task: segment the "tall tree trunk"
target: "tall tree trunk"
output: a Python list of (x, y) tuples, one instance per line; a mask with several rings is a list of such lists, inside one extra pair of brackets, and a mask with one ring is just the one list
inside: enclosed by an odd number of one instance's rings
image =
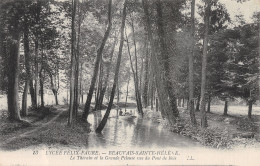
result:
[(130, 79), (131, 77), (128, 78), (127, 87), (126, 95), (125, 106), (125, 113), (126, 111), (127, 103), (128, 95), (129, 85)]
[(139, 82), (139, 87), (140, 91), (139, 89), (140, 96), (141, 102), (142, 100), (142, 95), (141, 95), (143, 92), (143, 86), (142, 88), (143, 83), (142, 85), (143, 77), (144, 63), (143, 57), (141, 57), (141, 70), (139, 76), (140, 74), (139, 79), (140, 77)]
[(120, 97), (120, 93), (119, 82), (117, 85), (117, 107), (118, 105), (117, 109), (119, 107)]
[(206, 73), (207, 59), (208, 41), (209, 25), (209, 21), (211, 4), (211, 0), (209, 0), (205, 2), (205, 12), (204, 17), (205, 25), (205, 29), (203, 43), (203, 48), (202, 65), (202, 71), (201, 88), (201, 106), (200, 110), (201, 120), (201, 126), (202, 128), (206, 128), (207, 126), (206, 109), (206, 100), (205, 96), (206, 86)]
[(87, 99), (82, 117), (86, 121), (90, 110), (90, 106), (92, 98), (93, 93), (94, 91), (95, 85), (97, 78), (98, 70), (100, 63), (100, 62), (102, 59), (102, 55), (105, 44), (109, 36), (112, 25), (111, 16), (111, 12), (112, 0), (109, 0), (108, 17), (108, 26), (106, 30), (105, 34), (100, 47), (97, 51), (97, 55), (94, 68), (93, 75), (91, 82)]
[(39, 75), (40, 81), (39, 79), (40, 83), (40, 89), (41, 103), (41, 107), (44, 107), (44, 78), (43, 73), (43, 69), (42, 67), (39, 73)]
[[(110, 101), (109, 102), (108, 107), (104, 116), (102, 120), (96, 130), (97, 133), (100, 133), (103, 129), (105, 126), (111, 110), (113, 103), (115, 93), (116, 89), (116, 87), (118, 80), (119, 73), (121, 60), (122, 55), (122, 51), (124, 42), (124, 31), (126, 15), (126, 10), (127, 0), (125, 0), (124, 5), (123, 11), (123, 15), (121, 29), (121, 34), (119, 50), (117, 62), (116, 67), (114, 79), (113, 85), (111, 93)], [(109, 2), (110, 4), (109, 9), (111, 12), (111, 4), (112, 0), (110, 0)]]
[(148, 99), (148, 94), (149, 78), (149, 53), (148, 44), (146, 44), (146, 51), (145, 60), (144, 71), (145, 69), (144, 74), (144, 78), (143, 93), (143, 103), (145, 108), (147, 107), (149, 102)]
[(81, 102), (80, 101), (80, 99), (79, 99), (79, 103), (82, 103), (83, 103), (83, 88), (82, 84), (83, 76), (82, 69), (83, 71), (83, 63), (81, 63), (80, 66), (80, 79), (79, 83), (80, 81), (79, 90), (80, 94), (78, 95), (81, 97), (78, 97), (81, 98)]
[[(172, 109), (167, 111), (172, 111), (172, 113), (171, 113), (175, 118), (178, 117), (179, 113), (177, 108), (176, 99), (174, 92), (173, 86), (171, 80), (170, 73), (169, 54), (165, 40), (167, 38), (164, 29), (162, 11), (162, 5), (160, 0), (157, 0), (156, 3), (157, 18), (157, 22), (159, 41), (160, 58), (158, 58), (158, 59), (162, 65), (164, 70), (164, 75), (165, 81), (164, 88), (168, 95), (171, 108)], [(172, 118), (174, 117), (170, 117), (168, 118)]]
[(103, 87), (102, 88), (103, 84), (103, 76), (104, 70), (103, 63), (101, 60), (100, 67), (99, 76), (97, 90), (97, 99), (96, 101), (94, 110), (98, 110), (103, 106), (99, 104), (103, 104), (99, 102), (100, 100), (101, 94)]
[[(38, 97), (39, 89), (38, 84), (39, 68), (38, 64), (39, 48), (39, 33), (40, 31), (39, 27), (40, 26), (36, 27), (35, 36), (34, 34), (35, 38), (35, 54), (34, 58), (35, 62), (34, 81), (35, 81), (34, 88), (35, 95), (34, 93), (35, 100), (34, 98), (36, 105), (36, 109), (38, 106)], [(42, 6), (41, 7), (41, 2), (38, 0), (36, 2), (36, 18), (35, 20), (37, 25), (41, 24), (40, 23), (41, 8)]]
[(28, 115), (27, 102), (27, 98), (28, 94), (27, 96), (29, 87), (29, 82), (30, 81), (26, 80), (23, 93), (22, 100), (22, 109), (21, 113), (23, 116), (27, 116)]
[(200, 111), (200, 93), (197, 98), (196, 109), (195, 108), (196, 112), (198, 112)]
[(155, 102), (156, 106), (156, 112), (160, 110), (159, 109), (158, 98), (156, 97), (155, 101), (156, 99), (156, 104)]
[(225, 116), (229, 114), (227, 114), (228, 110), (228, 102), (229, 101), (225, 100), (224, 110), (224, 114), (222, 115), (226, 115)]
[[(24, 17), (24, 41), (24, 52), (25, 62), (26, 76), (26, 80), (23, 94), (22, 105), (22, 114), (23, 116), (27, 116), (28, 115), (27, 102), (28, 91), (29, 87), (29, 83), (31, 79), (30, 62), (30, 57), (29, 40), (29, 32), (27, 20), (27, 17)], [(32, 104), (33, 108), (35, 106), (33, 100), (32, 99)], [(34, 89), (33, 92), (34, 94)]]
[(32, 107), (35, 108), (36, 108), (37, 104), (36, 106), (36, 101), (35, 98), (36, 100), (35, 93), (35, 92), (33, 84), (33, 78), (31, 78), (29, 82), (29, 88), (31, 99)]
[(155, 94), (154, 85), (154, 81), (152, 78), (151, 85), (151, 90), (150, 95), (151, 93), (150, 99), (151, 109), (155, 108), (154, 107), (154, 101), (153, 103), (154, 99), (154, 92)]
[(196, 120), (194, 108), (194, 57), (193, 59), (194, 55), (195, 39), (194, 41), (195, 33), (195, 0), (192, 0), (191, 5), (191, 53), (189, 55), (189, 104), (189, 108), (191, 123), (194, 125), (196, 125)]
[(36, 109), (38, 106), (38, 91), (39, 93), (38, 84), (38, 76), (39, 72), (38, 59), (39, 47), (39, 43), (37, 38), (39, 37), (37, 36), (36, 35), (35, 46), (35, 74), (34, 72), (35, 77), (34, 78), (35, 82), (34, 86), (35, 92), (35, 96), (34, 94), (35, 99), (34, 99), (36, 103)]
[(67, 83), (66, 92), (66, 97), (67, 101), (66, 99), (67, 103), (68, 106), (69, 102), (69, 81), (65, 82)]
[(71, 58), (70, 75), (70, 97), (69, 110), (69, 114), (68, 125), (71, 125), (74, 118), (74, 109), (75, 91), (75, 77), (74, 79), (75, 73), (76, 60), (75, 57), (75, 39), (76, 35), (75, 28), (75, 18), (76, 12), (77, 0), (72, 0), (72, 20), (71, 31), (72, 35), (71, 40)]
[(259, 67), (258, 65), (259, 70), (258, 73), (259, 71), (258, 78), (258, 92), (259, 94), (258, 95), (260, 99), (260, 15), (258, 12), (258, 63)]
[(250, 118), (251, 120), (252, 116), (252, 109), (253, 101), (251, 98), (248, 102), (248, 118)]
[(74, 113), (75, 117), (76, 117), (78, 113), (79, 99), (79, 66), (80, 50), (80, 44), (81, 22), (81, 16), (80, 5), (77, 1), (78, 9), (78, 16), (79, 14), (78, 19), (79, 17), (78, 22), (78, 30), (76, 51), (75, 56), (76, 65), (75, 66), (75, 78), (74, 95), (75, 95), (74, 98)]
[(9, 59), (9, 63), (8, 68), (9, 66), (8, 77), (8, 92), (7, 96), (8, 101), (8, 105), (9, 119), (12, 120), (16, 120), (20, 121), (21, 120), (19, 108), (19, 97), (18, 93), (19, 85), (19, 66), (20, 54), (19, 50), (20, 46), (20, 34), (18, 28), (18, 22), (19, 18), (17, 15), (17, 19), (14, 25), (14, 29), (12, 33), (11, 31), (12, 38), (9, 44), (9, 52), (10, 54)]
[(211, 102), (211, 96), (209, 95), (208, 99), (208, 103), (207, 112), (209, 113), (210, 112)]

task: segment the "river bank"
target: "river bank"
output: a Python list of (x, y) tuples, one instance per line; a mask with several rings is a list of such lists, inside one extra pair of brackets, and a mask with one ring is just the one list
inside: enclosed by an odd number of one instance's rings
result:
[(180, 113), (180, 117), (176, 125), (170, 126), (166, 119), (162, 118), (159, 112), (152, 111), (148, 108), (149, 109), (145, 109), (145, 117), (152, 120), (157, 123), (159, 123), (166, 128), (171, 131), (191, 138), (199, 142), (203, 145), (219, 149), (232, 149), (241, 147), (245, 148), (246, 147), (253, 147), (260, 148), (260, 144), (259, 125), (260, 115), (254, 115), (251, 120), (244, 116), (225, 116), (214, 113), (207, 113), (208, 126), (206, 130), (199, 127), (200, 120), (199, 117), (200, 117), (199, 112), (196, 112), (197, 124), (198, 125), (194, 126), (190, 123), (189, 111), (183, 108), (179, 108)]

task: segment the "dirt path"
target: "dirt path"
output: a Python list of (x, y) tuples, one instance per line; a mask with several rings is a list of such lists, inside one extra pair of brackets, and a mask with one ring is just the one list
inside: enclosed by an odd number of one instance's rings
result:
[(11, 142), (17, 139), (22, 139), (20, 138), (25, 137), (33, 133), (38, 131), (43, 128), (52, 123), (63, 113), (67, 110), (66, 108), (62, 108), (58, 106), (55, 106), (56, 109), (59, 110), (59, 113), (53, 117), (47, 122), (39, 125), (40, 126), (36, 126), (32, 128), (30, 128), (31, 130), (23, 132), (24, 133), (21, 133), (18, 135), (12, 137), (7, 140), (0, 143), (0, 147), (2, 147), (2, 146)]

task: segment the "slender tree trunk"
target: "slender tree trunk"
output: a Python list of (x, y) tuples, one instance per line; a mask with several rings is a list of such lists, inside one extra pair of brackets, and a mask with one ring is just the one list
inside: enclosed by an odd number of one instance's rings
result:
[(143, 95), (143, 101), (145, 109), (147, 107), (149, 102), (148, 99), (148, 93), (149, 77), (149, 53), (148, 44), (146, 44), (146, 49), (145, 62), (144, 69), (145, 67), (144, 71), (145, 69), (144, 76)]
[(199, 112), (200, 110), (200, 93), (197, 98), (196, 108), (196, 112)]
[[(82, 71), (83, 69), (83, 63), (80, 63), (80, 73), (79, 88), (79, 104), (82, 103), (83, 103), (82, 94), (83, 96), (83, 89), (82, 85), (83, 75)], [(81, 99), (81, 103), (80, 101)]]
[(154, 80), (152, 80), (151, 83), (151, 96), (150, 100), (151, 108), (152, 110), (154, 108), (154, 104), (153, 103), (155, 102), (153, 102), (155, 90), (154, 89)]
[(143, 83), (142, 85), (143, 77), (144, 63), (143, 57), (141, 57), (141, 70), (139, 76), (140, 74), (139, 79), (140, 77), (139, 82), (139, 87), (140, 91), (139, 89), (140, 97), (141, 100), (139, 101), (142, 101), (142, 95), (140, 94), (143, 94), (143, 86), (142, 88)]
[(100, 69), (98, 82), (97, 93), (97, 99), (96, 101), (94, 110), (98, 110), (101, 109), (102, 105), (99, 105), (103, 103), (100, 103), (100, 100), (101, 94), (103, 87), (102, 88), (103, 84), (103, 75), (104, 71), (103, 62), (101, 61), (100, 65)]
[(156, 97), (155, 101), (156, 99), (156, 104), (155, 102), (156, 106), (156, 112), (160, 110), (159, 109), (158, 98)]
[(68, 125), (71, 125), (74, 118), (74, 113), (73, 115), (74, 109), (75, 91), (75, 77), (74, 79), (75, 73), (75, 68), (76, 64), (75, 55), (75, 34), (75, 18), (76, 12), (77, 0), (72, 0), (72, 22), (71, 29), (72, 33), (71, 42), (71, 58), (70, 75), (70, 95), (69, 110), (69, 114)]
[[(109, 102), (108, 107), (104, 116), (102, 120), (96, 130), (97, 133), (100, 133), (103, 129), (105, 126), (111, 110), (113, 103), (115, 93), (116, 89), (116, 87), (118, 80), (119, 73), (121, 60), (122, 54), (123, 45), (124, 41), (124, 31), (126, 15), (126, 8), (127, 0), (125, 0), (124, 4), (123, 13), (122, 23), (121, 28), (121, 32), (120, 43), (118, 57), (116, 67), (114, 79), (113, 85), (111, 93), (110, 101)], [(109, 9), (111, 10), (111, 1), (113, 0), (111, 0), (109, 1), (110, 5)]]
[(38, 40), (37, 38), (39, 37), (36, 37), (35, 44), (35, 75), (34, 73), (35, 77), (35, 83), (34, 85), (35, 93), (34, 97), (35, 95), (36, 109), (38, 106), (38, 91), (39, 93), (38, 86), (38, 74), (39, 72), (38, 61), (39, 45)]
[[(24, 54), (25, 60), (26, 76), (26, 80), (23, 94), (22, 105), (22, 114), (23, 116), (27, 116), (28, 114), (27, 104), (27, 100), (29, 85), (31, 78), (30, 60), (30, 56), (29, 41), (29, 31), (27, 23), (27, 17), (24, 17)], [(34, 99), (32, 100), (32, 104), (33, 108), (35, 106)], [(33, 92), (34, 94), (34, 89)]]
[(27, 102), (27, 98), (28, 94), (27, 96), (28, 92), (29, 86), (29, 80), (26, 80), (23, 93), (22, 100), (22, 109), (21, 113), (23, 116), (27, 116), (28, 115)]
[(195, 0), (192, 0), (191, 5), (191, 53), (189, 55), (189, 108), (191, 123), (194, 125), (196, 125), (196, 120), (194, 108), (194, 50), (195, 42), (194, 38), (195, 34)]
[(65, 82), (67, 83), (66, 92), (67, 106), (69, 103), (69, 81)]
[(79, 60), (78, 47), (77, 49), (77, 53), (75, 53), (75, 77), (74, 82), (75, 80), (74, 87), (74, 96), (73, 113), (75, 117), (77, 116), (78, 112), (78, 102), (79, 96), (78, 98), (79, 94), (78, 96), (79, 90), (78, 86), (79, 80), (78, 82), (79, 78)]
[(229, 114), (227, 114), (228, 110), (228, 102), (229, 101), (225, 100), (224, 110), (224, 114), (222, 115), (226, 115), (225, 116)]
[(44, 107), (44, 79), (43, 72), (43, 68), (42, 68), (39, 73), (40, 89), (41, 103), (41, 107)]
[(36, 100), (35, 94), (35, 90), (33, 84), (33, 78), (31, 78), (29, 82), (29, 88), (31, 99), (33, 109), (34, 107), (35, 109), (37, 105), (36, 104), (35, 98)]
[(80, 6), (78, 2), (77, 1), (78, 9), (79, 16), (77, 17), (79, 18), (78, 21), (78, 28), (77, 43), (75, 57), (76, 64), (75, 67), (75, 78), (74, 82), (75, 80), (74, 93), (75, 94), (74, 101), (74, 110), (75, 118), (78, 114), (79, 98), (79, 68), (80, 52), (80, 43), (81, 27), (81, 15)]
[(207, 112), (209, 113), (210, 112), (211, 102), (211, 96), (209, 95), (208, 99), (208, 103)]
[(201, 126), (202, 128), (206, 128), (207, 126), (206, 109), (206, 101), (205, 97), (206, 85), (206, 74), (207, 58), (208, 42), (209, 24), (210, 11), (211, 5), (211, 0), (209, 0), (205, 2), (205, 19), (204, 17), (205, 24), (205, 28), (203, 44), (203, 49), (202, 66), (202, 71), (201, 88), (201, 106), (200, 110), (201, 120)]
[(108, 18), (108, 26), (106, 30), (105, 34), (100, 47), (97, 52), (97, 55), (94, 68), (93, 75), (91, 82), (87, 99), (82, 117), (85, 120), (87, 120), (88, 114), (89, 114), (91, 101), (94, 90), (95, 84), (97, 79), (98, 69), (100, 64), (101, 58), (102, 60), (102, 55), (105, 44), (109, 36), (112, 25), (111, 16), (111, 12), (112, 0), (109, 0)]
[(251, 120), (252, 116), (252, 110), (253, 100), (250, 99), (248, 103), (248, 118), (250, 118)]
[(15, 25), (14, 23), (14, 29), (12, 33), (11, 31), (12, 38), (9, 44), (9, 51), (10, 55), (9, 58), (8, 85), (8, 92), (7, 96), (8, 101), (8, 105), (9, 119), (12, 120), (16, 120), (20, 121), (21, 120), (19, 108), (19, 98), (18, 94), (19, 84), (19, 66), (20, 54), (19, 50), (20, 46), (20, 34), (18, 30), (18, 15), (17, 18)]
[(260, 99), (260, 15), (258, 12), (258, 63), (259, 67), (258, 65), (259, 70), (258, 73), (259, 71), (258, 78), (258, 92), (259, 94), (258, 95)]
[(128, 78), (127, 87), (126, 95), (125, 106), (125, 113), (126, 111), (127, 103), (128, 95), (128, 91), (130, 79), (130, 77)]
[(120, 93), (119, 82), (117, 85), (117, 106), (119, 106), (120, 98)]

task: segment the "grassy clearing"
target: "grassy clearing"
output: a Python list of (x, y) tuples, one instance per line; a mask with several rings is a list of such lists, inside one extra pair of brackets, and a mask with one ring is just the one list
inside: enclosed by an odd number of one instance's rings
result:
[[(234, 106), (232, 105), (228, 107), (228, 113), (229, 115), (240, 116), (247, 116), (248, 112), (248, 106)], [(211, 108), (211, 112), (221, 115), (223, 114), (224, 109), (224, 105), (212, 105)], [(252, 114), (255, 115), (260, 115), (260, 106), (253, 105), (253, 107)]]
[[(41, 110), (35, 111), (31, 110), (27, 120), (30, 119), (32, 125), (28, 126), (24, 126), (24, 124), (17, 122), (11, 122), (6, 119), (5, 121), (1, 121), (0, 126), (1, 126), (0, 137), (1, 142), (5, 142), (1, 145), (1, 149), (6, 150), (15, 150), (28, 147), (29, 146), (43, 145), (52, 146), (60, 146), (58, 145), (67, 146), (87, 146), (87, 141), (89, 129), (89, 123), (84, 123), (78, 118), (72, 126), (68, 126), (67, 123), (68, 115), (68, 111), (64, 111), (60, 113), (58, 117), (54, 121), (50, 121), (60, 112), (60, 109), (65, 109), (60, 106), (58, 107), (52, 107), (48, 106), (50, 107), (46, 107), (39, 109)], [(7, 141), (11, 139), (12, 137), (11, 141)]]

